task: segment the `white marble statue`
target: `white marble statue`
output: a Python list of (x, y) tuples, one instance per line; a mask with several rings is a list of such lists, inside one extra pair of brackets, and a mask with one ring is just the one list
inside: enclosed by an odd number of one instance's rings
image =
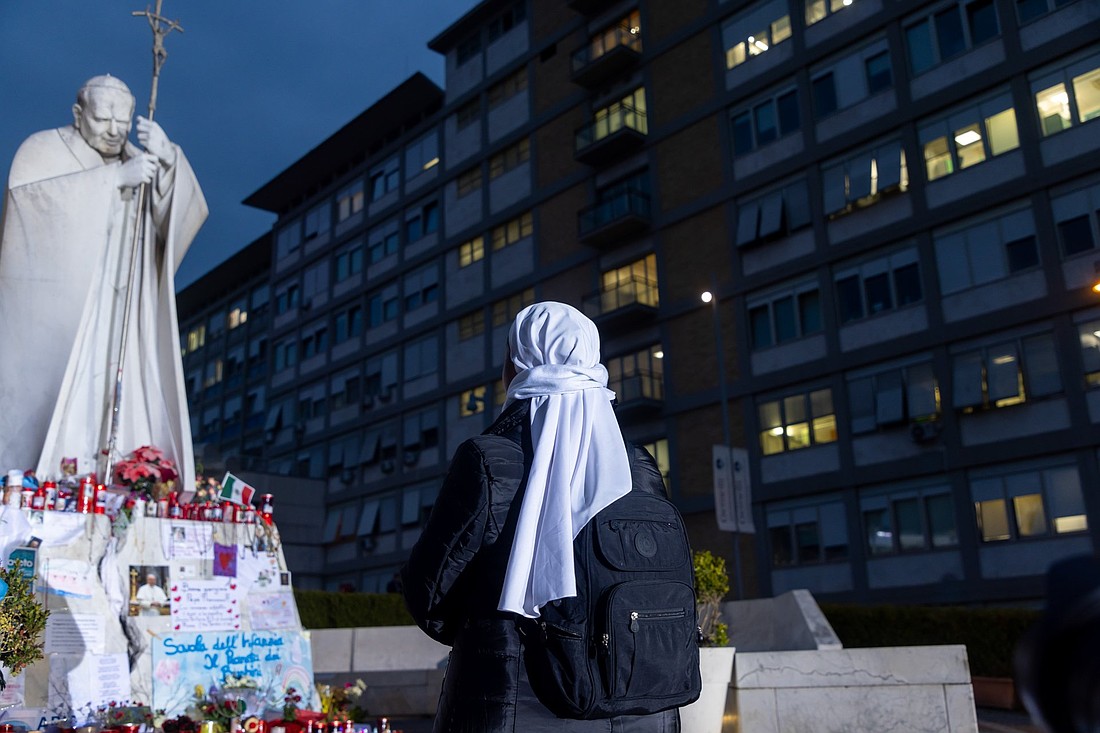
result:
[(102, 451), (109, 441), (110, 407), (114, 391), (139, 184), (146, 182), (152, 202), (144, 219), (145, 245), (137, 263), (121, 399), (116, 461), (141, 445), (155, 445), (179, 465), (182, 487), (193, 486), (194, 462), (180, 351), (174, 293), (174, 273), (208, 213), (206, 203), (187, 158), (155, 122), (137, 116), (137, 137), (146, 153), (128, 141), (135, 100), (126, 85), (109, 75), (91, 78), (80, 90), (73, 108), (74, 124), (33, 134), (19, 147), (10, 170), (0, 245), (0, 469), (36, 469), (40, 478), (59, 474), (62, 457), (77, 457), (80, 473), (102, 470)]

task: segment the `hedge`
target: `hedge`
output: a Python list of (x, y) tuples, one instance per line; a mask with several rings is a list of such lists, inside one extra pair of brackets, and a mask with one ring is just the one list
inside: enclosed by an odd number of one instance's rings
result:
[(1039, 611), (1023, 609), (901, 606), (857, 606), (834, 604), (821, 604), (822, 610), (845, 647), (866, 647), (957, 644), (966, 644), (972, 676), (1012, 677), (1012, 656), (1017, 642), (1028, 628), (1039, 619)]
[(413, 620), (406, 610), (401, 594), (393, 593), (342, 593), (314, 590), (296, 590), (294, 592), (303, 628), (309, 629), (414, 625)]

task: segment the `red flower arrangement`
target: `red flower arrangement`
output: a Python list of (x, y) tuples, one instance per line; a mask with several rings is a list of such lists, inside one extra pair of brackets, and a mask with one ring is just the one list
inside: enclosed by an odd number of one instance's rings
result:
[(151, 446), (144, 446), (134, 450), (128, 459), (120, 462), (115, 467), (114, 476), (116, 483), (144, 496), (145, 499), (157, 500), (166, 496), (173, 482), (178, 479), (178, 472), (173, 461), (167, 458), (161, 450)]

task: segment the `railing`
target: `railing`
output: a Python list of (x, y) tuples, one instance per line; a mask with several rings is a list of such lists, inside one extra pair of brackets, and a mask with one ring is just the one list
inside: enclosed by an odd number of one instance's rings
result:
[(644, 370), (639, 370), (634, 374), (609, 381), (608, 388), (615, 392), (619, 404), (626, 404), (640, 400), (646, 400), (663, 401), (663, 376)]
[(632, 33), (630, 27), (626, 25), (620, 25), (609, 31), (599, 34), (593, 38), (581, 48), (572, 54), (572, 67), (573, 73), (577, 73), (615, 49), (625, 47), (637, 53), (641, 53), (641, 33)]
[(638, 110), (632, 105), (625, 104), (620, 102), (598, 112), (592, 121), (577, 130), (575, 137), (575, 150), (579, 152), (613, 134), (625, 129), (632, 130), (643, 135), (647, 134), (647, 121), (645, 112)]
[(582, 237), (608, 224), (628, 216), (633, 216), (648, 220), (650, 216), (650, 197), (642, 191), (627, 189), (583, 210), (579, 214), (579, 232)]
[(593, 311), (599, 314), (607, 314), (627, 306), (634, 305), (648, 306), (654, 309), (658, 307), (658, 289), (656, 283), (637, 275), (633, 275), (627, 280), (621, 281), (612, 287), (603, 289), (589, 301)]

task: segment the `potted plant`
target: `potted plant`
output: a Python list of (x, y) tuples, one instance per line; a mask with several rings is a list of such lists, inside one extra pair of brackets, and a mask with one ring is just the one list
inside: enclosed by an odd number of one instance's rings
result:
[[(20, 569), (16, 567), (0, 567), (0, 662), (13, 676), (19, 674), (28, 665), (43, 658), (43, 642), (39, 641), (39, 635), (44, 631), (49, 612), (36, 602), (32, 590), (33, 578), (25, 578)], [(0, 673), (0, 691), (7, 687), (4, 678)]]
[(707, 550), (693, 552), (693, 558), (698, 622), (700, 630), (700, 668), (702, 679), (702, 691), (697, 701), (680, 709), (682, 730), (694, 733), (720, 733), (733, 666), (734, 647), (728, 646), (728, 625), (721, 620), (720, 604), (729, 590), (729, 580), (725, 560)]

